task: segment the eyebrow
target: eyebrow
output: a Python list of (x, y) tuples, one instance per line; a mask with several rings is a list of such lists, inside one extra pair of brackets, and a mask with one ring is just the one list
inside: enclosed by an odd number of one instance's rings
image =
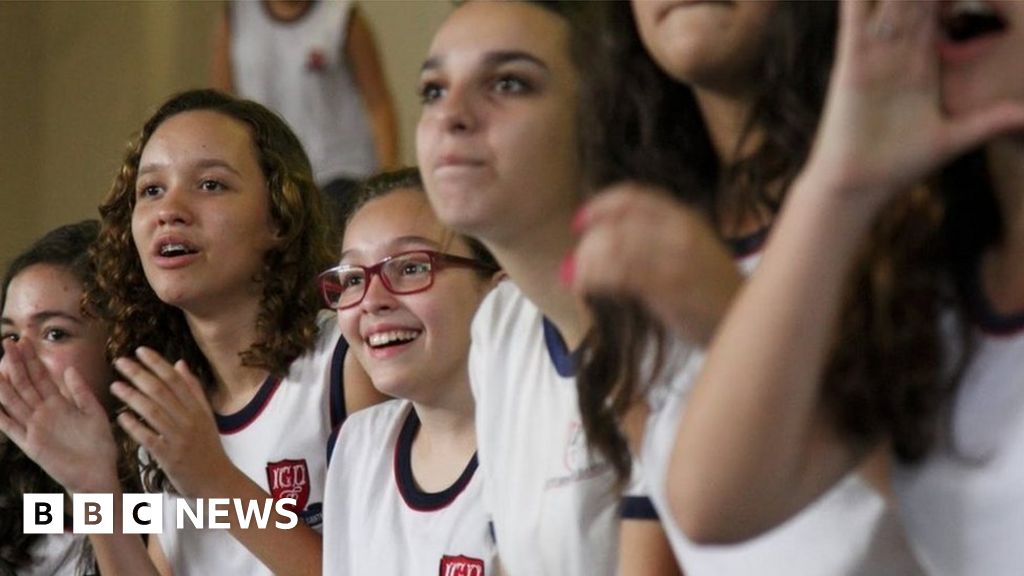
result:
[[(422, 244), (427, 244), (433, 249), (439, 249), (440, 245), (435, 241), (424, 237), (412, 235), (395, 238), (387, 244), (390, 250), (398, 250), (409, 247), (414, 248), (419, 248)], [(347, 256), (359, 252), (356, 250), (346, 250), (341, 253), (341, 261)]]
[[(82, 319), (73, 315), (59, 311), (43, 311), (37, 313), (30, 317), (30, 323), (41, 324), (53, 319), (64, 319), (79, 324), (83, 323)], [(0, 318), (0, 325), (9, 326), (14, 326), (15, 322), (7, 316)]]
[[(241, 176), (241, 174), (230, 164), (224, 160), (213, 158), (201, 159), (195, 162), (191, 163), (191, 167), (196, 169), (217, 168), (223, 168), (236, 175)], [(158, 171), (167, 167), (167, 163), (151, 163), (140, 167), (137, 176), (142, 176), (146, 174)]]
[[(549, 70), (548, 65), (543, 61), (537, 57), (525, 51), (519, 50), (499, 50), (486, 53), (482, 61), (483, 65), (489, 67), (494, 67), (510, 63), (525, 62), (541, 68), (545, 71)], [(435, 56), (425, 60), (420, 69), (421, 73), (438, 69), (442, 67), (444, 58), (440, 56)]]

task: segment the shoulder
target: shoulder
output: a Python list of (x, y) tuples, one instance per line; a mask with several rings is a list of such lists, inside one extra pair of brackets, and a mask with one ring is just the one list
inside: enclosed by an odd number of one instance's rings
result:
[[(339, 434), (339, 442), (349, 439), (354, 440), (360, 440), (364, 438), (363, 433), (384, 432), (399, 423), (406, 413), (408, 401), (396, 399), (392, 399), (358, 411), (351, 414), (341, 426)], [(374, 433), (373, 438), (374, 443), (379, 444), (383, 437)]]
[(347, 343), (341, 336), (341, 332), (334, 313), (326, 311), (321, 311), (316, 319), (317, 331), (317, 336), (312, 347), (293, 361), (288, 370), (288, 379), (295, 381), (305, 381), (329, 375), (331, 366), (343, 357), (348, 348)]
[(475, 342), (477, 336), (484, 337), (491, 335), (505, 335), (509, 332), (515, 332), (518, 327), (531, 322), (540, 322), (540, 311), (527, 299), (516, 285), (509, 280), (503, 280), (484, 299), (473, 319), (473, 334)]

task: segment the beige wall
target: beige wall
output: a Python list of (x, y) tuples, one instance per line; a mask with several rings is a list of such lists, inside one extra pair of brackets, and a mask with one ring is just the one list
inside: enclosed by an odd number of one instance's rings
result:
[[(157, 104), (175, 91), (205, 85), (210, 31), (222, 5), (210, 2), (0, 2), (0, 267), (37, 236), (56, 225), (97, 215), (95, 208), (109, 187), (130, 136)], [(363, 0), (362, 6), (375, 32), (398, 111), (404, 161), (413, 162), (413, 131), (419, 106), (415, 89), (418, 68), (434, 31), (452, 6), (448, 1)]]

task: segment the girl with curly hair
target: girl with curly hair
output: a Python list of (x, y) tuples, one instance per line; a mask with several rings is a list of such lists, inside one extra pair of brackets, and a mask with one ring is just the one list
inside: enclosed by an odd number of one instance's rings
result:
[[(319, 311), (315, 275), (332, 260), (328, 223), (302, 147), (284, 121), (260, 105), (204, 89), (172, 96), (145, 124), (101, 209), (103, 228), (91, 254), (98, 272), (86, 298), (113, 327), (108, 349), (125, 381), (112, 384), (111, 392), (129, 407), (117, 421), (143, 449), (143, 482), (148, 489), (164, 492), (165, 510), (175, 511), (177, 498), (238, 498), (249, 506), (266, 507), (270, 497), (295, 499), (292, 511), (300, 520), (294, 529), (276, 529), (278, 521), (289, 526), (288, 515), (273, 513), (266, 529), (247, 529), (248, 522), (230, 510), (227, 530), (176, 529), (174, 513), (165, 514), (163, 533), (149, 541), (149, 555), (134, 537), (122, 534), (117, 506), (114, 534), (91, 537), (101, 568), (108, 574), (190, 573), (319, 574), (321, 559), (320, 527), (328, 436), (349, 413), (379, 398), (366, 381), (341, 382), (346, 346), (331, 315)], [(86, 492), (118, 492), (111, 476), (101, 475), (93, 482), (75, 487)], [(95, 467), (108, 473), (113, 467), (97, 456)], [(95, 438), (98, 447), (111, 439)]]

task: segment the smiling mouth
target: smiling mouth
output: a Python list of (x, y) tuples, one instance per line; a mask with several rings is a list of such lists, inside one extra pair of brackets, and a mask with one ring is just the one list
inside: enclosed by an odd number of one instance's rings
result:
[(375, 333), (366, 338), (366, 343), (373, 349), (380, 349), (392, 347), (408, 343), (414, 341), (421, 335), (422, 331), (414, 330), (394, 330), (390, 331)]

